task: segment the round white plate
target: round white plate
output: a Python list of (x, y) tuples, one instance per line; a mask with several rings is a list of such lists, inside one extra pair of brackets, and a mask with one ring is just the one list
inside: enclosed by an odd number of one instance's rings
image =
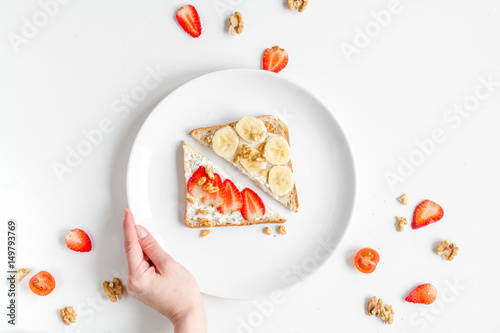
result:
[[(264, 297), (274, 291), (289, 287), (308, 277), (328, 259), (344, 235), (352, 213), (355, 199), (355, 170), (350, 147), (339, 125), (326, 107), (306, 90), (274, 73), (248, 69), (219, 71), (202, 76), (183, 85), (167, 96), (148, 117), (136, 138), (129, 161), (127, 180), (128, 201), (137, 223), (146, 226), (173, 257), (193, 273), (204, 293), (227, 298), (244, 299)], [(293, 213), (263, 192), (251, 181), (237, 171), (226, 161), (190, 138), (189, 130), (235, 121), (246, 115), (258, 116), (272, 114), (282, 119), (289, 128), (292, 160), (299, 200), (299, 213)], [(212, 233), (204, 238), (199, 237), (201, 230), (188, 228), (184, 221), (185, 198), (182, 151), (182, 143), (185, 139), (237, 181), (257, 192), (267, 205), (282, 213), (289, 220), (284, 224), (288, 233), (283, 236), (277, 230), (277, 225), (270, 224), (272, 236), (265, 235), (263, 225), (212, 228)]]

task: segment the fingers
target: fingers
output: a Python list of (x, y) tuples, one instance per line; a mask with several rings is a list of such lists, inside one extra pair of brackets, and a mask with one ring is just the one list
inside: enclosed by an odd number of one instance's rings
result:
[(145, 254), (153, 263), (159, 270), (160, 272), (164, 272), (168, 263), (173, 259), (169, 254), (164, 251), (152, 235), (148, 231), (148, 230), (141, 225), (136, 226), (137, 234), (142, 250)]
[(140, 244), (138, 238), (135, 226), (135, 222), (132, 213), (129, 209), (125, 209), (125, 217), (123, 222), (124, 240), (124, 245), (129, 269), (132, 273), (137, 269), (143, 260), (143, 252)]

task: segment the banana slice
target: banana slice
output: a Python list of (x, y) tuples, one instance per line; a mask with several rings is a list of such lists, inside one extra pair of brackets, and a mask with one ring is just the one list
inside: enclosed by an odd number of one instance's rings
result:
[(274, 166), (269, 172), (268, 179), (268, 183), (272, 192), (278, 195), (284, 195), (288, 193), (294, 186), (294, 176), (292, 172), (288, 167), (282, 166)]
[(234, 129), (230, 126), (226, 126), (218, 130), (214, 135), (212, 141), (212, 146), (215, 152), (220, 156), (225, 158), (233, 155), (238, 147), (239, 143), (239, 139), (238, 135)]
[(240, 137), (249, 142), (254, 144), (264, 142), (266, 138), (267, 134), (267, 130), (264, 123), (260, 120), (254, 117), (247, 116), (242, 118), (235, 126), (236, 131), (240, 136)]
[(266, 169), (266, 163), (264, 159), (259, 157), (261, 155), (260, 151), (254, 148), (249, 148), (251, 149), (251, 153), (250, 153), (248, 158), (243, 158), (243, 156), (240, 160), (240, 164), (252, 175), (256, 176), (260, 176)]
[(266, 142), (264, 152), (265, 152), (265, 156), (268, 161), (273, 164), (284, 164), (289, 161), (291, 156), (291, 152), (287, 141), (283, 137), (279, 136), (273, 136)]

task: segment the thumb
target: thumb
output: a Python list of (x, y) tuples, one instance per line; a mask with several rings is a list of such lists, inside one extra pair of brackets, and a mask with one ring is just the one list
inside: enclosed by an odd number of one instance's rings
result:
[(150, 233), (147, 229), (140, 225), (136, 225), (136, 229), (140, 245), (143, 251), (147, 256), (159, 270), (160, 273), (164, 272), (169, 262), (173, 260), (173, 259), (169, 254), (164, 251), (155, 239)]

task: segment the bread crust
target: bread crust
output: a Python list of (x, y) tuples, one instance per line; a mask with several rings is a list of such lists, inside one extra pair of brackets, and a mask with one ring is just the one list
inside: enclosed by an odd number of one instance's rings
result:
[[(244, 220), (240, 223), (224, 223), (216, 225), (213, 225), (210, 227), (238, 226), (251, 225), (257, 224), (278, 223), (283, 223), (287, 220), (275, 211), (269, 218), (257, 220), (249, 221)], [(185, 210), (184, 219), (187, 226), (191, 228), (208, 228), (204, 225), (197, 220), (190, 219), (188, 216), (188, 207), (189, 203), (188, 198), (187, 184), (185, 179), (184, 184), (185, 182), (184, 190), (185, 188)], [(183, 145), (183, 162), (184, 175), (186, 172), (186, 152), (189, 148), (193, 154), (194, 153), (201, 155), (192, 147), (188, 143), (184, 142)]]
[[(275, 197), (276, 195), (260, 183), (254, 180), (254, 181), (259, 187), (272, 196), (279, 202), (293, 211), (297, 212), (299, 207), (297, 191), (295, 183), (291, 191), (284, 195)], [(208, 144), (206, 138), (213, 135), (218, 130), (223, 127), (230, 126), (234, 128), (238, 121), (236, 121), (220, 125), (195, 129), (188, 134), (205, 147), (212, 148), (210, 144)], [(282, 120), (271, 115), (266, 115), (255, 118), (262, 120), (267, 127), (269, 123), (275, 128), (271, 133), (284, 137), (290, 146), (289, 133), (288, 127)], [(225, 159), (231, 163), (239, 170), (248, 177), (251, 175), (239, 164), (235, 164), (231, 160)], [(293, 171), (291, 160), (286, 165)]]

